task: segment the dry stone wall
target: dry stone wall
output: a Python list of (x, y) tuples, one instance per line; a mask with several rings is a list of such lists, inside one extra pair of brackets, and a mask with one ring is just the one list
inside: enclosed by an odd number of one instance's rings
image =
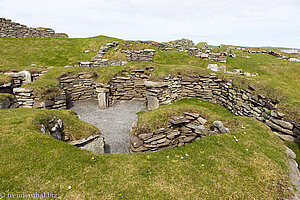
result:
[(226, 62), (227, 56), (227, 52), (214, 53), (210, 50), (212, 49), (205, 49), (193, 48), (189, 48), (188, 50), (188, 54), (191, 55), (199, 57), (203, 59), (214, 61), (222, 62)]
[(119, 42), (111, 42), (113, 43), (108, 43), (104, 46), (101, 46), (100, 50), (94, 58), (89, 62), (80, 62), (79, 61), (78, 66), (83, 67), (94, 67), (115, 66), (120, 66), (124, 65), (128, 62), (152, 62), (155, 51), (156, 50), (151, 49), (137, 50), (122, 50), (121, 52), (126, 54), (127, 60), (127, 61), (103, 59), (103, 57), (106, 53), (108, 51), (112, 48), (114, 48), (114, 50), (118, 50), (118, 48)]
[(236, 115), (253, 117), (263, 122), (273, 130), (277, 135), (286, 140), (293, 141), (299, 141), (300, 137), (300, 123), (296, 121), (290, 120), (285, 118), (283, 113), (276, 111), (276, 106), (279, 102), (278, 100), (266, 97), (256, 92), (250, 85), (248, 89), (239, 89), (230, 83), (217, 78), (216, 74), (212, 73), (206, 76), (202, 75), (183, 77), (185, 76), (167, 77), (162, 82), (155, 82), (149, 81), (150, 75), (146, 74), (143, 70), (134, 70), (130, 72), (123, 72), (124, 76), (117, 76), (113, 78), (107, 84), (95, 83), (93, 79), (93, 75), (86, 72), (75, 75), (67, 75), (61, 78), (61, 86), (64, 91), (60, 96), (48, 101), (39, 103), (39, 99), (33, 95), (32, 89), (16, 88), (13, 90), (20, 107), (30, 107), (52, 109), (65, 109), (67, 106), (67, 102), (80, 100), (93, 99), (98, 99), (100, 108), (105, 108), (113, 105), (121, 101), (139, 100), (147, 102), (148, 110), (152, 110), (157, 108), (162, 105), (169, 104), (176, 100), (194, 97), (204, 99), (210, 102), (218, 104), (226, 108)]
[(40, 101), (40, 99), (35, 95), (33, 90), (32, 89), (22, 88), (14, 88), (13, 91), (13, 93), (15, 97), (16, 103), (19, 105), (15, 107), (28, 108), (34, 108), (53, 109), (65, 109), (67, 108), (67, 104), (66, 96), (65, 92), (61, 92), (63, 93), (59, 96), (58, 96), (46, 101)]
[(193, 141), (198, 138), (206, 137), (208, 135), (213, 135), (227, 133), (231, 131), (225, 127), (221, 121), (216, 121), (213, 123), (214, 127), (212, 131), (208, 131), (205, 125), (207, 121), (203, 118), (198, 113), (194, 113), (184, 112), (184, 116), (172, 116), (168, 119), (168, 123), (166, 128), (161, 128), (153, 132), (147, 133), (136, 133), (136, 124), (133, 125), (131, 131), (130, 136), (130, 140), (131, 150), (134, 152), (150, 151), (154, 151), (172, 147), (182, 146)]
[(54, 29), (46, 28), (33, 28), (17, 23), (11, 21), (10, 19), (0, 18), (0, 38), (68, 38), (68, 35), (64, 33), (55, 33)]
[(70, 101), (84, 100), (91, 99), (95, 99), (97, 98), (96, 91), (96, 85), (93, 79), (94, 75), (89, 73), (83, 72), (80, 73), (76, 75), (74, 75), (61, 77), (60, 82), (62, 88), (66, 94), (67, 99), (68, 103)]
[(122, 53), (126, 53), (127, 61), (130, 62), (152, 62), (155, 51), (154, 49), (143, 49), (145, 50), (133, 51), (127, 50), (123, 50)]

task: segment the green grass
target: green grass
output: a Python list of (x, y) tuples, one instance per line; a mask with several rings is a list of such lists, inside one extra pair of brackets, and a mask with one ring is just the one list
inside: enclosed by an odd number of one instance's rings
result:
[[(24, 69), (39, 69), (40, 66), (56, 66), (58, 67), (76, 64), (77, 62), (84, 61), (90, 61), (96, 54), (99, 50), (101, 46), (113, 41), (118, 41), (119, 39), (102, 36), (97, 37), (89, 38), (57, 38), (59, 39), (47, 38), (42, 39), (40, 38), (0, 38), (0, 70), (16, 70), (18, 71)], [(27, 67), (32, 65), (30, 64), (35, 64), (39, 67)], [(84, 53), (85, 50), (89, 50), (89, 53)], [(92, 50), (96, 50), (95, 52)]]
[[(237, 68), (241, 69), (244, 71), (252, 73), (252, 74), (256, 73), (260, 74), (256, 77), (252, 78), (241, 77), (244, 79), (242, 81), (240, 77), (236, 77), (230, 76), (239, 84), (244, 82), (244, 85), (252, 84), (256, 87), (259, 92), (267, 96), (272, 97), (278, 98), (281, 102), (278, 109), (287, 114), (292, 118), (296, 120), (300, 120), (300, 90), (297, 88), (300, 88), (300, 63), (293, 62), (280, 60), (277, 59), (273, 56), (266, 54), (249, 54), (240, 52), (236, 52), (237, 58), (227, 58), (227, 69), (230, 70)], [(252, 58), (242, 58), (243, 55), (248, 55)]]
[(205, 47), (209, 45), (205, 42), (200, 42), (194, 46), (197, 46), (195, 47), (202, 49), (200, 48)]
[[(119, 45), (115, 48), (111, 48), (103, 57), (104, 59), (115, 60), (127, 61), (126, 53), (122, 53), (121, 51), (123, 50), (138, 51), (138, 50), (151, 49), (157, 50), (157, 48), (151, 45), (137, 42), (135, 41), (120, 41)], [(118, 48), (117, 49), (117, 50), (114, 49)]]
[(11, 94), (7, 93), (0, 93), (0, 103), (6, 99), (8, 98), (12, 99), (15, 97)]
[(299, 143), (284, 141), (285, 145), (293, 151), (294, 151), (294, 152), (296, 155), (296, 162), (298, 163), (298, 167), (300, 170), (300, 164), (299, 166), (300, 162), (300, 145)]
[(11, 78), (2, 74), (0, 74), (0, 85), (1, 85), (5, 84), (10, 83), (11, 79)]
[[(36, 126), (40, 119), (45, 119), (54, 114), (62, 118), (66, 127), (70, 132), (79, 131), (84, 135), (90, 132), (90, 128), (83, 130), (82, 124), (72, 130), (67, 125), (74, 125), (74, 120), (79, 123), (69, 111), (52, 111), (29, 109), (22, 109), (0, 110), (0, 143), (1, 149), (0, 160), (0, 187), (2, 192), (19, 193), (49, 192), (58, 194), (59, 199), (211, 199), (275, 199), (289, 196), (288, 188), (290, 184), (288, 179), (287, 166), (287, 158), (282, 141), (273, 135), (271, 131), (263, 124), (253, 119), (244, 117), (236, 117), (221, 107), (205, 102), (200, 102), (196, 99), (177, 102), (174, 106), (175, 110), (181, 106), (191, 105), (192, 109), (208, 112), (209, 120), (221, 119), (232, 129), (231, 133), (203, 138), (185, 146), (157, 152), (128, 155), (96, 154), (81, 150), (66, 143), (61, 142), (41, 133)], [(246, 130), (240, 128), (242, 123), (246, 127)], [(169, 109), (170, 106), (165, 106), (160, 109)], [(234, 141), (233, 136), (237, 137), (239, 141)], [(67, 188), (72, 185), (72, 189)], [(243, 134), (245, 130), (247, 134)]]

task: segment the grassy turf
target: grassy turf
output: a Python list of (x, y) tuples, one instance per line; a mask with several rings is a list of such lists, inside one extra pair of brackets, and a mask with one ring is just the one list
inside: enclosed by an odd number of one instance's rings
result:
[[(44, 38), (0, 38), (0, 70), (16, 70), (18, 71), (22, 69), (39, 69), (35, 67), (28, 67), (32, 64), (36, 64), (38, 66), (64, 66), (76, 64), (77, 62), (84, 61), (90, 61), (96, 54), (99, 50), (101, 46), (113, 41), (118, 41), (119, 39), (102, 36), (97, 37), (87, 38)], [(84, 50), (89, 50), (89, 53), (85, 53)]]
[[(36, 126), (38, 118), (44, 119), (43, 115), (59, 115), (63, 120), (66, 127), (70, 132), (79, 131), (85, 134), (91, 132), (91, 127), (86, 129), (80, 128), (83, 124), (72, 130), (68, 128), (69, 123), (74, 125), (74, 120), (79, 123), (68, 111), (52, 111), (29, 109), (22, 109), (0, 110), (0, 143), (1, 149), (0, 160), (0, 187), (2, 192), (19, 193), (48, 192), (58, 194), (59, 199), (275, 199), (288, 196), (287, 188), (289, 184), (287, 170), (287, 158), (282, 141), (273, 135), (271, 131), (264, 125), (256, 120), (244, 117), (236, 117), (223, 108), (206, 102), (200, 102), (196, 99), (190, 99), (173, 104), (174, 112), (182, 105), (186, 108), (191, 104), (191, 110), (208, 113), (206, 117), (221, 119), (228, 126), (232, 128), (231, 133), (203, 138), (185, 146), (158, 152), (128, 155), (95, 154), (80, 150), (66, 143), (58, 141), (41, 133)], [(155, 111), (151, 111), (140, 116), (152, 115)], [(173, 105), (160, 108), (169, 110)], [(246, 127), (246, 130), (240, 128), (242, 123)], [(234, 141), (233, 136), (238, 137), (238, 142)], [(248, 134), (243, 134), (244, 130)]]
[(11, 79), (11, 78), (2, 74), (0, 74), (0, 85), (1, 85), (5, 84), (10, 83)]

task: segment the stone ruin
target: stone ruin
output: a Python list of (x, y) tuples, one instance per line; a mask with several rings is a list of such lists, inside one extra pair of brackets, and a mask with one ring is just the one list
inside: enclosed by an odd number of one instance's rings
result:
[(181, 50), (188, 50), (190, 48), (195, 46), (195, 45), (192, 40), (187, 39), (183, 38), (179, 40), (177, 40), (171, 41), (167, 43), (167, 45), (173, 48), (175, 48)]
[(213, 50), (208, 48), (206, 49), (193, 47), (188, 49), (188, 54), (191, 55), (202, 58), (202, 59), (221, 62), (226, 62), (227, 56), (227, 52), (221, 52), (215, 53), (211, 51)]
[[(104, 153), (104, 138), (99, 134), (95, 134), (78, 140), (72, 140), (70, 144), (79, 148), (91, 151), (95, 153)], [(63, 122), (61, 119), (59, 119), (55, 116), (45, 124), (40, 124), (42, 133), (49, 135), (58, 140), (63, 141), (69, 141), (73, 138), (70, 138), (70, 136), (65, 134), (63, 130), (64, 129)]]
[(221, 121), (214, 121), (212, 131), (210, 131), (205, 125), (207, 121), (201, 117), (199, 113), (195, 113), (183, 112), (184, 116), (172, 116), (168, 119), (168, 123), (166, 128), (160, 128), (153, 132), (136, 134), (135, 129), (136, 131), (136, 123), (133, 124), (132, 129), (130, 135), (130, 143), (132, 152), (153, 151), (160, 150), (172, 147), (182, 146), (193, 141), (198, 138), (206, 137), (208, 135), (213, 135), (227, 133), (231, 131), (225, 127)]
[(108, 51), (112, 48), (115, 48), (115, 50), (118, 50), (117, 46), (119, 45), (119, 42), (111, 42), (113, 43), (108, 43), (104, 46), (101, 46), (100, 50), (94, 58), (89, 62), (80, 62), (77, 64), (81, 67), (93, 67), (114, 66), (121, 66), (127, 64), (127, 62), (152, 62), (153, 60), (154, 55), (155, 51), (154, 49), (134, 50), (123, 50), (120, 52), (126, 54), (127, 61), (103, 59), (103, 57), (106, 53)]
[(68, 35), (65, 33), (55, 33), (54, 29), (46, 28), (33, 28), (17, 23), (11, 21), (10, 19), (0, 18), (0, 38), (68, 38)]

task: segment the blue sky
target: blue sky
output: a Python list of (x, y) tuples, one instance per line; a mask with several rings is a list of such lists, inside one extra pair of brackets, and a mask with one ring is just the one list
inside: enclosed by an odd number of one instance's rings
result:
[(10, 18), (14, 21), (33, 27), (48, 27), (52, 28), (57, 32), (64, 32), (68, 33), (70, 37), (90, 37), (100, 35), (105, 35), (124, 39), (141, 40), (168, 41), (183, 38), (192, 39), (195, 43), (205, 41), (211, 44), (217, 45), (222, 44), (229, 44), (249, 46), (278, 46), (296, 48), (300, 48), (300, 0), (181, 0), (53, 0), (49, 1), (33, 0), (0, 0), (0, 17)]

